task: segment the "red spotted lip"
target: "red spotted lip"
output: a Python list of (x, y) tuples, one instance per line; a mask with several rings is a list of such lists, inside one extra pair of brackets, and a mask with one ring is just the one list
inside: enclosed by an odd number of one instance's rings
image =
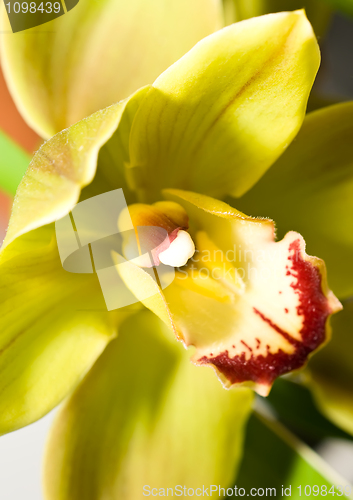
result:
[(299, 304), (297, 308), (297, 315), (303, 317), (302, 327), (300, 331), (302, 340), (298, 341), (265, 316), (262, 312), (254, 307), (254, 312), (268, 325), (295, 347), (294, 353), (290, 354), (286, 353), (281, 350), (275, 353), (269, 352), (265, 355), (257, 355), (251, 351), (251, 356), (244, 353), (231, 358), (227, 349), (215, 357), (204, 356), (198, 360), (198, 364), (212, 364), (227, 380), (231, 385), (250, 381), (259, 385), (271, 387), (275, 379), (279, 376), (302, 367), (306, 362), (309, 354), (319, 347), (326, 339), (326, 322), (332, 311), (329, 302), (322, 289), (322, 277), (319, 269), (310, 262), (304, 259), (301, 252), (301, 243), (298, 238), (289, 244), (289, 254), (288, 259), (291, 263), (287, 268), (287, 274), (297, 278), (290, 285), (299, 297)]

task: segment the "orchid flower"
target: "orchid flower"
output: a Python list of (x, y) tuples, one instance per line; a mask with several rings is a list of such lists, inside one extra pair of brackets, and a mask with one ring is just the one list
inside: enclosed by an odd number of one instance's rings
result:
[[(351, 295), (350, 237), (343, 229), (348, 216), (342, 204), (332, 204), (326, 218), (319, 217), (331, 188), (332, 171), (324, 171), (332, 141), (341, 138), (338, 178), (334, 185), (344, 200), (350, 147), (345, 135), (351, 130), (352, 105), (345, 104), (305, 116), (306, 104), (321, 59), (315, 36), (303, 10), (264, 16), (237, 23), (206, 37), (149, 85), (143, 87), (124, 100), (96, 112), (53, 136), (36, 153), (17, 191), (9, 227), (0, 256), (0, 289), (2, 296), (2, 333), (0, 339), (0, 433), (11, 432), (40, 418), (69, 396), (54, 425), (47, 452), (46, 491), (48, 499), (140, 498), (143, 484), (159, 484), (162, 489), (187, 480), (200, 487), (206, 481), (229, 486), (241, 459), (245, 424), (252, 409), (253, 389), (265, 397), (278, 376), (303, 368), (311, 355), (330, 340), (330, 316), (343, 307), (328, 286), (325, 265), (321, 259), (307, 255), (303, 237), (292, 229), (300, 229), (318, 254), (327, 257), (330, 281), (339, 298)], [(144, 261), (133, 262), (126, 253), (124, 269), (116, 267), (126, 287), (136, 299), (136, 304), (107, 312), (97, 273), (70, 273), (63, 268), (54, 227), (64, 221), (74, 221), (75, 210), (85, 201), (123, 188), (132, 227), (159, 227), (167, 233), (167, 246), (157, 247), (151, 263), (152, 269), (168, 266), (175, 278), (165, 289), (158, 284)], [(90, 110), (90, 96), (83, 97), (76, 115), (73, 107), (60, 104), (53, 120), (45, 108), (32, 111), (28, 88), (22, 101), (28, 119), (44, 135)], [(332, 229), (330, 237), (343, 246), (339, 258), (325, 242), (327, 225)], [(314, 207), (310, 202), (315, 183), (322, 182)], [(268, 218), (277, 216), (281, 240), (277, 241), (274, 222)], [(193, 349), (191, 364), (182, 344)], [(11, 49), (7, 47), (7, 66), (11, 73)]]

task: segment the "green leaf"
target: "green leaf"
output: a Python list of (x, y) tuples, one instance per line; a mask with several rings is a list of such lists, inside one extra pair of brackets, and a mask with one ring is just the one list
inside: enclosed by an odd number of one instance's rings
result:
[(14, 195), (19, 184), (30, 162), (30, 156), (18, 145), (3, 132), (0, 129), (0, 149), (1, 153), (0, 160), (0, 188), (10, 195)]
[(224, 391), (210, 371), (194, 367), (182, 347), (169, 339), (170, 333), (159, 319), (148, 311), (144, 311), (123, 323), (118, 339), (110, 344), (100, 359), (58, 415), (51, 434), (46, 458), (45, 477), (46, 499), (51, 500), (112, 500), (118, 498), (132, 500), (143, 498), (144, 484), (154, 488), (173, 488), (179, 484), (195, 489), (205, 484), (228, 485), (241, 457), (245, 423), (249, 414), (253, 397), (250, 390)]
[(283, 151), (299, 130), (304, 117), (308, 96), (319, 65), (320, 56), (316, 39), (303, 11), (259, 17), (232, 25), (204, 39), (156, 80), (139, 109), (132, 127), (130, 143), (131, 170), (135, 170), (150, 197), (157, 200), (160, 189), (168, 187), (176, 187), (209, 194), (218, 198), (227, 193), (241, 195), (252, 187)]
[(311, 376), (308, 385), (311, 389), (319, 407), (323, 413), (337, 425), (353, 436), (353, 365), (352, 361), (353, 343), (352, 327), (353, 323), (353, 301), (351, 300), (344, 303), (344, 310), (332, 319), (332, 323), (333, 333), (331, 342), (313, 359), (309, 365)]
[[(99, 0), (84, 0), (67, 14), (46, 24), (4, 37), (2, 48), (2, 62), (7, 82), (18, 108), (31, 127), (40, 135), (47, 138), (96, 111), (127, 97), (139, 88), (153, 81), (158, 75), (190, 49), (201, 39), (221, 27), (221, 6), (219, 0), (167, 0), (128, 0)], [(1, 30), (6, 31), (11, 30), (4, 12)], [(29, 13), (20, 15), (27, 19), (30, 27), (33, 14)]]
[(345, 439), (349, 439), (350, 436), (334, 425), (318, 411), (311, 393), (309, 389), (297, 383), (294, 383), (283, 378), (279, 378), (275, 383), (268, 398), (269, 402), (276, 412), (280, 420), (284, 425), (311, 445), (315, 445), (321, 440), (325, 438), (330, 437)]
[[(50, 225), (31, 232), (16, 239), (11, 245), (1, 252), (0, 261), (0, 309), (1, 323), (0, 348), (0, 434), (12, 431), (29, 424), (40, 418), (52, 409), (76, 386), (104, 349), (108, 342), (116, 335), (117, 313), (111, 314), (104, 312), (104, 305), (97, 277), (92, 274), (79, 275), (68, 273), (62, 267), (57, 248), (54, 227)], [(126, 314), (122, 311), (118, 314)]]
[[(251, 417), (248, 424), (245, 444), (243, 461), (236, 482), (237, 488), (244, 488), (248, 494), (252, 488), (275, 488), (276, 492), (268, 490), (266, 495), (279, 499), (289, 497), (297, 499), (301, 497), (308, 498), (314, 498), (331, 497), (327, 492), (333, 487), (332, 491), (338, 496), (344, 496), (344, 498), (353, 498), (352, 494), (345, 496), (344, 486), (347, 485), (347, 481), (341, 477), (334, 471), (312, 450), (296, 438), (279, 423), (257, 414)], [(285, 495), (282, 491), (282, 487), (287, 488), (291, 487), (291, 491), (287, 490)], [(315, 486), (319, 487), (319, 494), (315, 494)], [(338, 485), (343, 486), (341, 494)], [(322, 489), (328, 491), (321, 493)]]
[(344, 298), (353, 295), (353, 235), (352, 226), (353, 200), (352, 194), (353, 184), (353, 144), (351, 139), (353, 132), (353, 102), (329, 107), (309, 114), (306, 118), (297, 138), (283, 155), (258, 183), (255, 187), (236, 203), (239, 208), (252, 215), (269, 217), (276, 221), (280, 238), (289, 230), (296, 230), (305, 237), (308, 252), (313, 255), (317, 255), (324, 259), (328, 269), (329, 283), (337, 297)]

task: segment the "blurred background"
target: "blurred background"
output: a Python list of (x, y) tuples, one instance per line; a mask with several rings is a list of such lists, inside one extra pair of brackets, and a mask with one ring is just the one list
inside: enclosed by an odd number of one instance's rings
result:
[[(10, 138), (14, 141), (26, 152), (31, 156), (40, 145), (41, 140), (33, 130), (24, 122), (13, 101), (7, 87), (3, 74), (1, 69), (0, 74), (0, 146), (1, 140), (4, 135)], [(4, 238), (10, 212), (12, 202), (12, 198), (6, 193), (0, 190), (0, 245)], [(0, 156), (2, 156), (0, 166), (6, 168), (3, 148), (0, 148)]]
[[(46, 436), (55, 413), (54, 411), (39, 422), (17, 432), (1, 437), (0, 444), (0, 500), (41, 500), (40, 472)], [(328, 20), (325, 27), (319, 35), (319, 41), (322, 52), (322, 63), (309, 105), (310, 110), (340, 101), (353, 100), (353, 20), (341, 13), (334, 13)], [(7, 159), (6, 152), (1, 146), (4, 137), (9, 138), (19, 146), (21, 152), (17, 175), (19, 176), (27, 161), (40, 146), (42, 139), (25, 123), (13, 102), (2, 73), (0, 72), (0, 168), (7, 168)], [(300, 437), (314, 447), (321, 456), (348, 481), (353, 482), (353, 442), (338, 434), (327, 439), (311, 438), (310, 430), (299, 430)], [(13, 199), (8, 193), (0, 190), (0, 244), (4, 238)], [(291, 422), (286, 420), (285, 424), (291, 428)]]

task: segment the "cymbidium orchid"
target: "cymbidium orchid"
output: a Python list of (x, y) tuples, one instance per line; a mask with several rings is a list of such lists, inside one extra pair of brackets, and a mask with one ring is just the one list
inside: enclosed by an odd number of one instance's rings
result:
[[(124, 100), (97, 112), (53, 136), (35, 155), (17, 191), (10, 224), (0, 257), (2, 328), (0, 352), (0, 433), (10, 432), (38, 419), (70, 395), (55, 424), (47, 452), (46, 486), (48, 499), (141, 498), (143, 484), (156, 484), (162, 488), (189, 481), (192, 486), (213, 483), (229, 486), (241, 456), (244, 426), (252, 406), (252, 388), (265, 397), (276, 377), (304, 367), (309, 357), (330, 339), (329, 317), (343, 307), (328, 287), (324, 261), (306, 254), (303, 236), (293, 230), (302, 227), (317, 255), (326, 254), (330, 279), (341, 298), (348, 297), (352, 290), (349, 235), (331, 227), (347, 216), (338, 202), (325, 217), (319, 218), (333, 173), (324, 170), (331, 145), (331, 125), (341, 124), (332, 137), (343, 139), (335, 188), (344, 195), (348, 173), (349, 142), (345, 136), (351, 129), (352, 106), (347, 104), (305, 116), (307, 100), (321, 59), (315, 36), (303, 10), (269, 15), (234, 24), (205, 38), (153, 82)], [(150, 261), (129, 254), (130, 241), (126, 241), (121, 256), (112, 251), (113, 259), (124, 259), (124, 267), (115, 266), (127, 289), (140, 303), (107, 312), (96, 273), (71, 273), (62, 268), (54, 226), (64, 220), (74, 221), (75, 207), (89, 199), (122, 188), (133, 227), (158, 227), (168, 236), (151, 251)], [(170, 285), (163, 289), (150, 273), (164, 265), (176, 274)], [(342, 254), (337, 259), (325, 237), (342, 244)], [(173, 339), (173, 333), (186, 347), (193, 346), (192, 365), (188, 353)], [(274, 222), (266, 217), (278, 218), (282, 239), (277, 242)], [(316, 204), (309, 206), (317, 182)], [(212, 365), (221, 381), (207, 368)]]

